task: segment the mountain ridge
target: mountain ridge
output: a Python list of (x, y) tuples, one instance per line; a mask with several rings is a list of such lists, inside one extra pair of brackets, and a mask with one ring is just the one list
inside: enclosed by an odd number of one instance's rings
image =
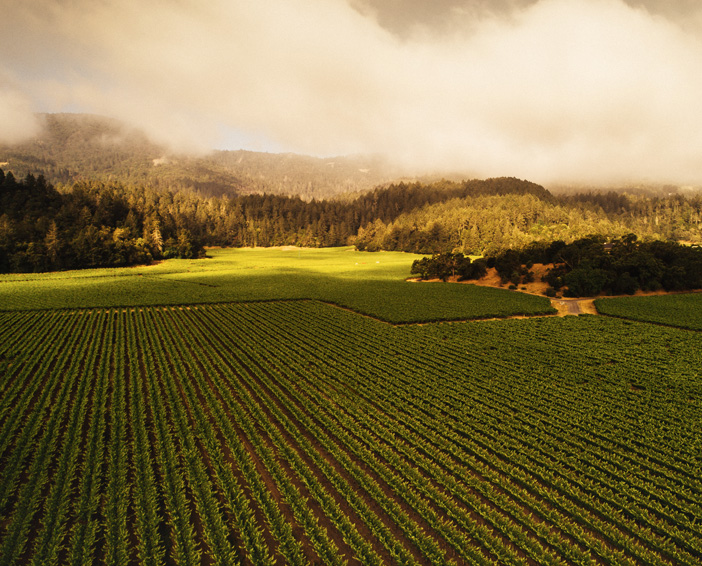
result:
[(298, 196), (306, 200), (336, 197), (343, 194), (364, 192), (382, 184), (409, 178), (377, 156), (343, 156), (324, 158), (288, 153), (269, 153), (244, 150), (215, 150), (203, 155), (172, 152), (164, 146), (151, 142), (144, 133), (115, 119), (96, 114), (37, 114), (42, 129), (37, 136), (18, 144), (0, 144), (0, 161), (6, 171), (12, 171), (19, 179), (27, 174), (42, 175), (52, 184), (67, 185), (83, 180), (150, 186), (157, 188), (194, 191), (206, 196), (229, 196), (257, 193)]

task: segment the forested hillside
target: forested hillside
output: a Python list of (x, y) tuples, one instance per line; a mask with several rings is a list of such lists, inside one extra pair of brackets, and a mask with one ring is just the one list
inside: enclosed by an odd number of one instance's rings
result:
[(507, 249), (520, 249), (533, 242), (563, 240), (566, 244), (590, 234), (609, 239), (631, 233), (643, 240), (678, 240), (701, 242), (702, 199), (673, 196), (665, 198), (596, 193), (557, 198), (537, 184), (512, 178), (451, 182), (395, 184), (374, 189), (351, 200), (304, 200), (299, 197), (254, 194), (229, 197), (204, 197), (196, 192), (166, 190), (156, 187), (84, 181), (57, 190), (41, 176), (28, 175), (20, 181), (10, 172), (0, 174), (0, 270), (20, 272), (132, 264), (170, 257), (193, 257), (203, 253), (203, 246), (270, 246), (291, 245), (317, 247), (355, 244), (360, 250), (406, 251), (416, 253), (459, 252), (469, 254), (495, 254)]
[(611, 238), (633, 233), (644, 239), (701, 242), (702, 196), (688, 197), (680, 196), (658, 197), (635, 196), (613, 193), (594, 193), (555, 197), (548, 193), (546, 197), (536, 192), (512, 192), (507, 194), (483, 194), (439, 202), (400, 214), (393, 220), (376, 219), (373, 223), (363, 225), (355, 241), (359, 249), (374, 250), (380, 249), (417, 252), (454, 250), (472, 254), (494, 254), (506, 248), (520, 248), (533, 241), (549, 241), (562, 240), (569, 242), (593, 234)]
[(206, 155), (175, 154), (164, 147), (150, 142), (144, 134), (116, 120), (99, 116), (82, 114), (44, 114), (38, 116), (42, 126), (41, 134), (19, 145), (0, 145), (0, 166), (20, 178), (27, 174), (42, 175), (53, 184), (71, 184), (77, 181), (96, 181), (112, 183), (146, 185), (159, 189), (196, 191), (203, 196), (232, 196), (238, 194), (263, 193), (300, 196), (306, 200), (332, 197), (343, 193), (365, 191), (400, 177), (399, 173), (379, 158), (363, 156), (334, 157), (325, 159), (293, 154), (276, 154), (245, 151), (214, 151)]
[(0, 272), (33, 272), (106, 266), (123, 266), (150, 262), (154, 259), (173, 257), (193, 258), (204, 254), (201, 242), (189, 232), (178, 212), (164, 204), (157, 216), (142, 213), (149, 206), (143, 198), (141, 208), (135, 199), (129, 200), (122, 190), (101, 186), (75, 185), (69, 193), (61, 194), (41, 176), (37, 178), (31, 175), (18, 182), (10, 171), (6, 174), (0, 170)]

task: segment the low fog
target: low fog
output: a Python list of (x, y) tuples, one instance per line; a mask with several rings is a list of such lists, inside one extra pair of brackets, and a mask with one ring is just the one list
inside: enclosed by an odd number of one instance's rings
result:
[(696, 3), (607, 0), (470, 1), (404, 2), (393, 0), (178, 0), (8, 0), (0, 20), (0, 142), (15, 142), (36, 132), (33, 112), (83, 111), (113, 116), (143, 129), (155, 140), (180, 150), (247, 149), (329, 155), (368, 153), (383, 154), (415, 172), (460, 171), (476, 176), (515, 176), (542, 183), (559, 182), (603, 183), (640, 181), (702, 184), (702, 14)]

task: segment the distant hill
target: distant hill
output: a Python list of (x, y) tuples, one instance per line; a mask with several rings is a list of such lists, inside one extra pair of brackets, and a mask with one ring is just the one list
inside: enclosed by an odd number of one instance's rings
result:
[(43, 174), (48, 181), (55, 184), (70, 184), (79, 180), (105, 181), (181, 190), (194, 190), (206, 196), (232, 196), (236, 194), (267, 193), (281, 195), (297, 195), (306, 200), (332, 197), (345, 193), (366, 191), (380, 184), (400, 179), (401, 175), (378, 158), (363, 156), (321, 158), (292, 154), (275, 154), (246, 151), (215, 151), (205, 156), (179, 155), (169, 152), (165, 147), (152, 143), (143, 133), (116, 120), (100, 116), (84, 114), (41, 114), (40, 119), (43, 125), (42, 133), (35, 138), (17, 145), (0, 145), (0, 167), (22, 178), (29, 172), (36, 175)]

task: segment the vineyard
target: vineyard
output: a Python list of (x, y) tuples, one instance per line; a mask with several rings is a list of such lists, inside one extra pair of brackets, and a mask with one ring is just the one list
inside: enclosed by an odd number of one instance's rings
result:
[(675, 294), (633, 297), (621, 297), (597, 299), (595, 303), (599, 312), (603, 314), (640, 321), (651, 322), (695, 330), (702, 330), (702, 294), (696, 293)]
[(702, 563), (702, 335), (690, 331), (594, 316), (393, 326), (314, 300), (183, 306), (0, 313), (0, 564), (245, 564), (554, 564), (693, 565)]
[(410, 266), (416, 255), (397, 252), (358, 252), (350, 248), (298, 249), (219, 249), (207, 251), (210, 257), (197, 260), (172, 260), (148, 266), (113, 269), (100, 269), (34, 274), (0, 274), (0, 310), (101, 308), (297, 299), (314, 299), (332, 303), (391, 322), (421, 322), (441, 320), (460, 320), (555, 312), (547, 298), (501, 289), (468, 285), (409, 284), (405, 280), (410, 274)]

